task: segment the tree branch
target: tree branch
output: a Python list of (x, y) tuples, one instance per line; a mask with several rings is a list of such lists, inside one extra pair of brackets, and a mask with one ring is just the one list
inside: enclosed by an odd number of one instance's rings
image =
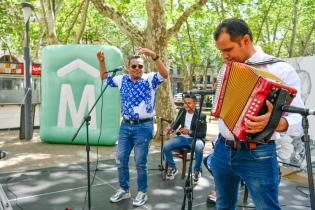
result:
[(72, 17), (72, 15), (79, 6), (83, 4), (82, 3), (80, 4), (79, 4), (72, 8), (72, 10), (67, 14), (65, 18), (60, 25), (64, 26), (68, 20), (69, 17)]
[(294, 44), (296, 36), (297, 31), (296, 30), (298, 22), (299, 15), (298, 14), (298, 8), (299, 10), (298, 6), (299, 0), (295, 0), (294, 5), (292, 21), (293, 25), (292, 28), (292, 32), (291, 39), (289, 47), (289, 55), (288, 55), (290, 59), (293, 56)]
[(43, 0), (40, 0), (41, 10), (42, 10), (42, 14), (44, 21), (43, 21), (45, 26), (48, 32), (48, 23), (46, 11), (45, 7), (44, 2)]
[[(71, 35), (71, 33), (74, 27), (75, 23), (76, 23), (85, 1), (83, 1), (79, 4), (79, 7), (76, 13), (73, 17), (70, 23), (70, 25), (67, 29), (65, 35), (66, 33), (66, 35), (63, 42), (65, 43), (63, 44), (67, 44), (68, 42), (68, 40)], [(68, 16), (67, 14), (65, 21), (66, 21), (69, 16), (70, 18), (70, 16), (74, 11), (73, 9), (69, 14)], [(75, 7), (75, 10), (78, 6), (77, 4)], [(64, 21), (64, 23), (63, 26), (65, 23)]]
[[(144, 32), (145, 36), (149, 33), (151, 37), (155, 40), (157, 40), (162, 37), (164, 37), (166, 32), (165, 13), (163, 3), (161, 0), (146, 0), (146, 8), (147, 12), (148, 20), (147, 26)], [(153, 34), (150, 32), (154, 31), (155, 33)]]
[(309, 32), (306, 37), (304, 46), (302, 46), (302, 49), (301, 56), (305, 56), (305, 52), (307, 48), (308, 44), (308, 43), (311, 39), (311, 36), (315, 28), (315, 22), (314, 20), (312, 26), (309, 30)]
[[(51, 1), (49, 0), (42, 0), (40, 1), (42, 10), (44, 17), (45, 24), (47, 28), (47, 41), (48, 45), (55, 44), (59, 43), (58, 42), (57, 36), (55, 28), (55, 16), (52, 9)], [(48, 4), (46, 5), (45, 6), (45, 1)], [(46, 7), (47, 5), (47, 9)]]
[(199, 1), (192, 5), (187, 9), (184, 12), (177, 20), (174, 26), (168, 29), (166, 35), (166, 42), (171, 39), (172, 36), (179, 31), (182, 25), (188, 18), (191, 15), (197, 10), (206, 4), (208, 0), (199, 0)]
[(108, 17), (109, 18), (116, 23), (117, 26), (127, 35), (133, 40), (140, 46), (143, 46), (144, 41), (143, 38), (143, 34), (136, 26), (131, 24), (124, 18), (122, 13), (114, 8), (108, 4), (103, 4), (101, 1), (97, 0), (91, 0), (96, 8), (104, 17)]
[(266, 21), (267, 23), (267, 18), (271, 9), (273, 2), (273, 1), (274, 0), (270, 1), (270, 3), (267, 9), (267, 10), (264, 11), (264, 16), (262, 21), (261, 22), (259, 29), (258, 35), (256, 37), (256, 43), (257, 43), (259, 39), (262, 32), (263, 26), (265, 23)]
[(80, 43), (84, 30), (85, 30), (88, 13), (89, 1), (90, 0), (86, 0), (83, 2), (85, 2), (84, 4), (83, 13), (81, 17), (81, 22), (78, 32), (77, 30), (76, 38), (75, 42), (78, 44)]

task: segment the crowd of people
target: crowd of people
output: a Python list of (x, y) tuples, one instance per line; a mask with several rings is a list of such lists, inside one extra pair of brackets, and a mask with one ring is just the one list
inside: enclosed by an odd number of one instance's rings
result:
[[(129, 59), (127, 73), (113, 77), (106, 75), (105, 55), (102, 51), (96, 52), (100, 67), (100, 76), (104, 83), (119, 89), (121, 97), (122, 113), (123, 119), (120, 127), (118, 143), (116, 153), (116, 162), (120, 189), (109, 198), (112, 203), (131, 198), (130, 190), (130, 181), (128, 164), (131, 151), (134, 150), (137, 173), (137, 187), (138, 192), (132, 202), (134, 206), (141, 206), (145, 204), (148, 198), (148, 174), (147, 163), (149, 146), (153, 133), (153, 118), (155, 114), (155, 108), (156, 92), (158, 88), (168, 77), (168, 70), (156, 52), (146, 48), (139, 48), (134, 56)], [(277, 162), (275, 141), (279, 138), (282, 131), (294, 136), (303, 136), (300, 114), (293, 114), (285, 113), (280, 119), (272, 135), (267, 141), (255, 143), (242, 141), (235, 138), (222, 119), (218, 121), (219, 131), (212, 155), (207, 157), (204, 162), (214, 178), (216, 199), (216, 208), (220, 210), (227, 209), (236, 209), (238, 191), (241, 179), (246, 185), (257, 209), (280, 209), (278, 197), (279, 187), (279, 167)], [(214, 38), (217, 48), (221, 53), (224, 60), (249, 64), (257, 63), (256, 67), (271, 73), (279, 77), (289, 86), (294, 88), (298, 91), (291, 104), (298, 107), (304, 107), (301, 97), (301, 85), (296, 71), (288, 64), (284, 62), (266, 63), (263, 62), (275, 58), (254, 47), (252, 33), (246, 22), (241, 19), (231, 18), (223, 21), (218, 25), (214, 33)], [(197, 184), (202, 172), (202, 164), (204, 145), (207, 128), (206, 115), (201, 112), (201, 117), (197, 121), (196, 96), (187, 94), (184, 98), (184, 108), (179, 111), (177, 118), (170, 128), (165, 129), (168, 134), (175, 131), (176, 136), (166, 141), (163, 150), (168, 168), (166, 175), (166, 181), (172, 181), (178, 172), (172, 154), (172, 150), (180, 148), (191, 148), (194, 137), (196, 135), (195, 158), (193, 181)], [(245, 124), (247, 133), (259, 133), (265, 129), (271, 116), (273, 105), (270, 101), (266, 101), (267, 112), (258, 116), (248, 116)], [(144, 61), (142, 54), (151, 58), (158, 72), (144, 73)]]

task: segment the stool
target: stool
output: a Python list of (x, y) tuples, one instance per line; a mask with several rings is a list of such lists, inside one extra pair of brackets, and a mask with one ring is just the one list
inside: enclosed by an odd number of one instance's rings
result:
[[(182, 148), (180, 149), (175, 149), (172, 151), (173, 155), (173, 157), (181, 158), (182, 160), (182, 173), (181, 177), (184, 178), (186, 173), (186, 168), (187, 156), (189, 152), (190, 154), (191, 150), (187, 148)], [(166, 163), (165, 169), (167, 170), (168, 168), (168, 164)]]

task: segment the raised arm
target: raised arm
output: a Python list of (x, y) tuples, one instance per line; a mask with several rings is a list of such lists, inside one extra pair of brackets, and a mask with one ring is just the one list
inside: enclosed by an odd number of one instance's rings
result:
[(147, 48), (138, 48), (137, 51), (138, 54), (143, 54), (147, 56), (150, 56), (154, 62), (157, 68), (157, 69), (162, 77), (166, 79), (168, 76), (168, 70), (164, 63), (159, 59), (159, 55), (157, 54), (153, 51)]
[(107, 72), (105, 62), (105, 57), (103, 51), (99, 50), (97, 53), (97, 58), (99, 62), (100, 70), (100, 76), (101, 80), (103, 80), (107, 78)]

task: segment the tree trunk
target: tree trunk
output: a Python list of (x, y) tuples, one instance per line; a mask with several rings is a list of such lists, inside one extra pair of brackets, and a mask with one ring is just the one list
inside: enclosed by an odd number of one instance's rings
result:
[(293, 55), (294, 43), (296, 35), (296, 31), (298, 19), (298, 6), (299, 0), (295, 0), (294, 4), (293, 17), (292, 19), (293, 25), (291, 39), (289, 47), (289, 57), (292, 57)]
[[(184, 75), (183, 83), (183, 87), (184, 91), (187, 91), (191, 89), (192, 85), (192, 81), (190, 73), (188, 64), (185, 62), (184, 55), (181, 47), (180, 47), (179, 48), (180, 54), (180, 58), (183, 69), (183, 77)], [(178, 35), (176, 35), (177, 42), (179, 46), (180, 46), (180, 42)]]
[[(192, 63), (190, 66), (189, 71), (189, 77), (185, 79), (189, 79), (191, 80), (195, 75), (196, 62), (195, 55), (195, 45), (191, 37), (190, 32), (190, 28), (188, 23), (186, 20), (186, 29), (189, 40), (190, 47), (190, 51), (191, 55)], [(190, 86), (188, 90), (192, 88)], [(192, 84), (191, 82), (188, 84)]]
[(312, 35), (315, 28), (315, 22), (314, 20), (312, 26), (309, 30), (309, 32), (307, 36), (306, 37), (304, 44), (302, 44), (302, 49), (300, 55), (303, 56), (305, 55), (305, 51), (306, 53), (309, 45), (308, 44), (311, 38), (311, 34)]
[[(165, 38), (166, 30), (165, 14), (163, 4), (161, 0), (147, 0), (146, 3), (146, 7), (148, 18), (147, 28), (144, 32), (144, 46), (153, 50), (159, 54), (164, 64), (168, 65), (167, 54), (167, 45), (168, 43)], [(174, 117), (175, 112), (175, 108), (172, 96), (171, 90), (170, 77), (168, 77), (164, 83), (159, 87), (156, 100), (156, 115), (164, 118), (172, 120)], [(158, 121), (157, 131), (154, 140), (159, 140), (160, 126)]]
[(189, 67), (186, 66), (185, 69), (183, 83), (184, 92), (188, 91), (188, 90), (192, 89), (192, 77), (189, 70), (188, 71)]
[(210, 65), (209, 66), (210, 60), (209, 58), (206, 58), (204, 65), (204, 72), (203, 70), (204, 74), (203, 87), (205, 90), (207, 87), (207, 81), (208, 83), (207, 78), (208, 68)]
[(221, 15), (222, 19), (225, 19), (225, 16), (227, 12), (225, 10), (224, 5), (224, 3), (225, 5), (224, 0), (221, 0), (220, 3), (221, 11)]
[[(187, 18), (207, 2), (207, 0), (200, 0), (186, 9), (171, 28), (167, 29), (166, 26), (166, 20), (164, 8), (164, 0), (146, 0), (147, 20), (147, 25), (144, 31), (140, 31), (140, 29), (125, 19), (123, 13), (117, 10), (110, 5), (98, 0), (91, 0), (98, 11), (104, 16), (109, 18), (115, 22), (122, 32), (129, 36), (137, 46), (146, 47), (154, 51), (160, 55), (162, 61), (167, 65), (167, 45), (169, 41), (180, 29), (180, 28)], [(175, 112), (174, 113), (175, 108), (172, 97), (170, 81), (169, 77), (160, 88), (159, 88), (156, 101), (156, 112), (158, 116), (169, 119), (173, 119)], [(160, 132), (160, 125), (158, 124), (157, 134)], [(159, 135), (156, 135), (154, 139), (159, 139)]]
[(76, 41), (74, 41), (78, 44), (79, 44), (82, 38), (83, 33), (85, 29), (87, 17), (88, 10), (89, 4), (89, 0), (85, 0), (84, 3), (83, 13), (81, 17), (81, 23), (78, 31), (76, 37)]
[[(70, 26), (68, 27), (64, 41), (64, 44), (67, 44), (68, 42), (68, 40), (74, 27), (75, 23), (76, 23), (80, 13), (85, 1), (81, 1), (83, 2), (80, 4), (76, 14), (73, 17), (70, 23)], [(71, 11), (69, 15), (73, 12), (74, 12), (77, 7), (75, 7), (75, 9)]]
[(276, 57), (279, 57), (280, 55), (281, 49), (284, 42), (289, 31), (290, 30), (287, 30), (284, 35), (282, 40), (281, 41), (277, 52)]
[(41, 48), (43, 40), (45, 33), (45, 31), (43, 31), (40, 36), (38, 40), (35, 52), (35, 60), (38, 60), (40, 55), (39, 53), (40, 53)]
[(48, 45), (56, 44), (58, 43), (57, 36), (55, 28), (55, 17), (54, 12), (52, 6), (52, 4), (50, 0), (42, 0), (40, 1), (45, 23), (48, 32), (47, 35), (47, 39)]
[(275, 55), (273, 54), (275, 54), (276, 46), (275, 41), (276, 43), (277, 34), (279, 25), (281, 21), (281, 11), (278, 11), (277, 14), (276, 22), (274, 27), (273, 30), (272, 35), (273, 33), (272, 37), (273, 35), (272, 44), (272, 49), (271, 54)]
[(267, 20), (268, 15), (271, 9), (272, 3), (273, 5), (273, 0), (272, 1), (271, 0), (267, 10), (264, 12), (264, 15), (263, 20), (262, 20), (260, 25), (258, 34), (256, 38), (256, 43), (257, 43), (260, 37), (261, 33), (263, 29), (263, 26), (264, 24)]

